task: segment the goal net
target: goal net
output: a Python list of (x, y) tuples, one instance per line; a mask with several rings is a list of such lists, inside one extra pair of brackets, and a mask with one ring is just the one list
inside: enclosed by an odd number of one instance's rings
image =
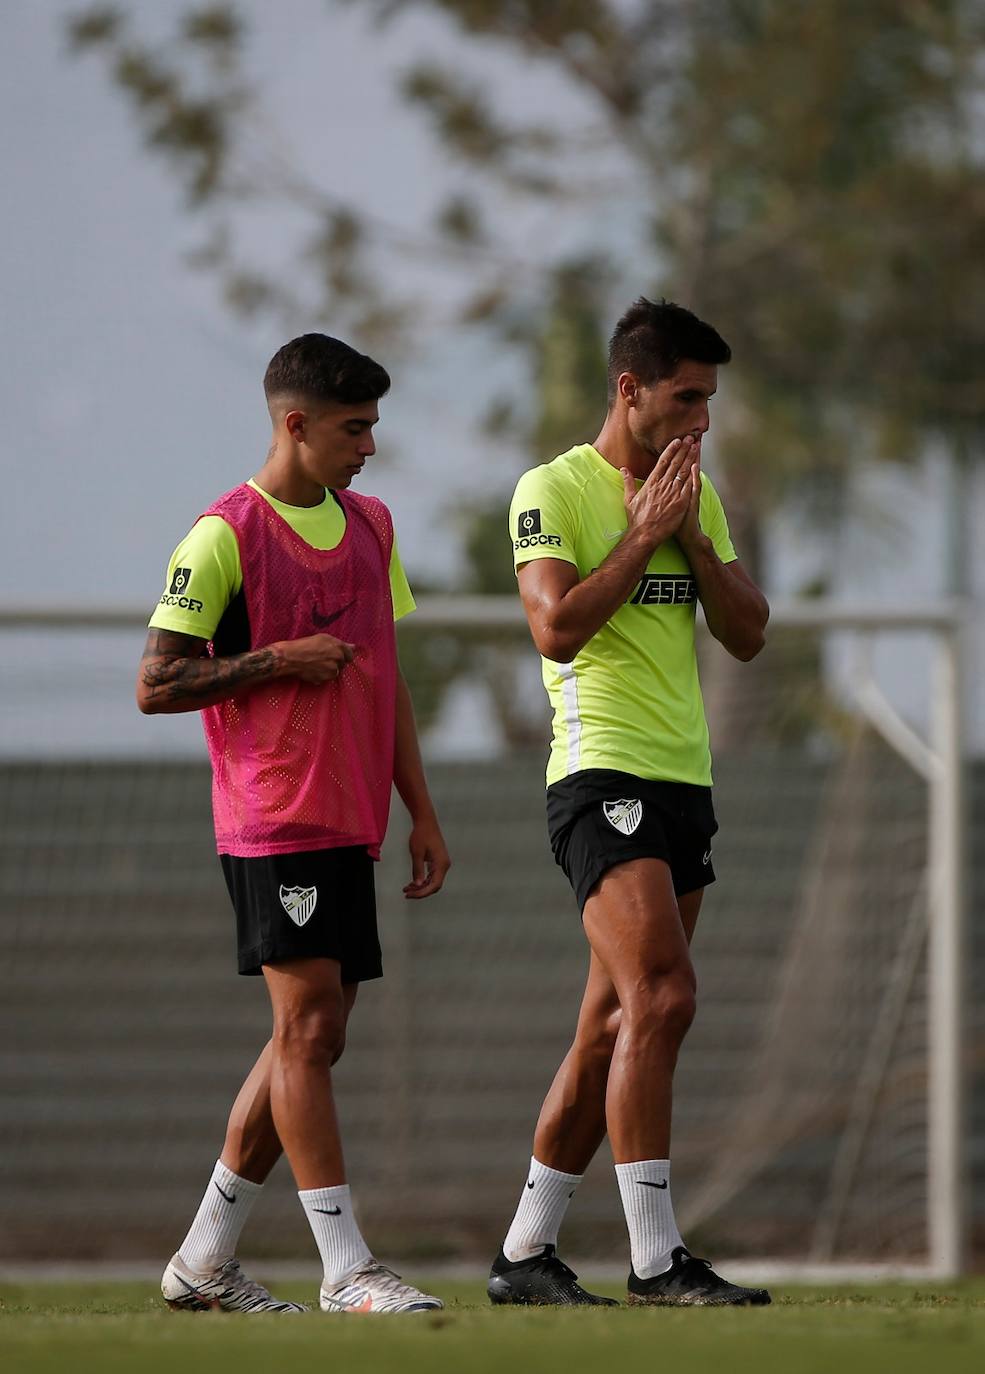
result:
[[(715, 756), (718, 882), (707, 892), (694, 944), (700, 1007), (677, 1068), (673, 1151), (675, 1203), (684, 1235), (698, 1254), (821, 1265), (881, 1264), (943, 1274), (958, 1269), (975, 1200), (962, 1187), (960, 742), (954, 618), (949, 612), (849, 614), (821, 606), (774, 613), (767, 650), (751, 665), (736, 664), (705, 636), (699, 645)], [(234, 975), (232, 920), (210, 841), (208, 773), (197, 732), (148, 719), (134, 735), (131, 683), (143, 632), (121, 620), (103, 627), (95, 690), (126, 749), (90, 742), (76, 704), (74, 730), (30, 733), (32, 702), (13, 699), (0, 767), (0, 899), (8, 942), (8, 987), (0, 1009), (0, 1260), (168, 1256), (181, 1236), (217, 1154), (231, 1097), (270, 1030), (262, 988)], [(387, 976), (362, 988), (336, 1079), (348, 1164), (364, 1228), (378, 1252), (399, 1259), (478, 1261), (494, 1254), (520, 1193), (539, 1104), (571, 1034), (588, 958), (575, 904), (548, 850), (542, 809), (547, 720), (537, 660), (515, 603), (431, 599), (401, 629), (401, 657), (417, 703), (432, 785), (455, 862), (445, 893), (427, 904), (404, 903), (406, 819), (397, 803), (377, 883)], [(607, 1146), (602, 1147), (572, 1205), (563, 1235), (565, 1253), (592, 1264), (624, 1264), (628, 1250)], [(311, 1242), (282, 1162), (249, 1227), (244, 1254), (309, 1259)], [(65, 662), (71, 629), (7, 624), (8, 663), (24, 662), (16, 641), (27, 633)], [(83, 664), (72, 676), (74, 700), (86, 700)]]

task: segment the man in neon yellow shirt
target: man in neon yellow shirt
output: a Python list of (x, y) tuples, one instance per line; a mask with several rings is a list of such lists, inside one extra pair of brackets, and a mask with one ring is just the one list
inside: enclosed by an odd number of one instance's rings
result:
[(544, 1102), (520, 1205), (489, 1277), (493, 1303), (601, 1303), (555, 1255), (558, 1232), (568, 1201), (607, 1132), (631, 1239), (630, 1303), (651, 1305), (737, 1305), (769, 1303), (766, 1290), (738, 1288), (688, 1253), (677, 1229), (670, 1194), (671, 1085), (678, 1050), (694, 1015), (695, 981), (689, 951), (705, 885), (714, 880), (710, 848), (715, 830), (708, 735), (698, 679), (693, 633), (698, 600), (713, 635), (738, 659), (750, 660), (764, 644), (767, 602), (737, 561), (720, 499), (701, 469), (701, 449), (719, 365), (729, 362), (731, 351), (714, 329), (677, 305), (640, 299), (620, 319), (609, 346), (609, 412), (598, 437), (523, 475), (514, 496), (509, 519), (520, 592), (555, 714), (546, 799), (552, 850), (576, 893), (591, 951), (589, 974), (574, 1041)]

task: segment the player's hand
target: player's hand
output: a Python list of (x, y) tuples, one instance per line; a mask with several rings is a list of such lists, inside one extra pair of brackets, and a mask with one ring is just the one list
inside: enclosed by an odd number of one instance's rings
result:
[(694, 455), (689, 477), (690, 499), (683, 519), (676, 533), (678, 542), (685, 553), (691, 548), (695, 548), (705, 536), (700, 528), (699, 515), (702, 478), (700, 464), (700, 440), (693, 442), (692, 449)]
[(625, 468), (619, 469), (623, 478), (628, 531), (637, 531), (651, 547), (655, 548), (677, 532), (687, 513), (693, 494), (691, 471), (699, 446), (691, 435), (671, 441), (660, 455), (653, 470), (637, 491), (633, 475)]
[(451, 864), (449, 854), (436, 818), (431, 817), (415, 824), (410, 835), (409, 848), (412, 864), (412, 880), (403, 889), (404, 898), (415, 900), (430, 896), (440, 890)]
[(337, 680), (346, 665), (352, 662), (356, 652), (356, 647), (327, 634), (322, 633), (298, 639), (280, 642), (277, 646), (281, 657), (281, 675), (295, 677), (309, 683), (319, 685)]

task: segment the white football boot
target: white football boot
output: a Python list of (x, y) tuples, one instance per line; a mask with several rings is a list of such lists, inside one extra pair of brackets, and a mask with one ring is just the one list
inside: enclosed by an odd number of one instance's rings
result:
[(230, 1259), (212, 1271), (203, 1274), (191, 1272), (176, 1253), (165, 1269), (161, 1284), (162, 1295), (171, 1308), (190, 1311), (217, 1310), (248, 1313), (274, 1312), (281, 1313), (300, 1313), (308, 1310), (304, 1305), (274, 1299), (266, 1288), (245, 1276), (237, 1259)]
[(337, 1313), (377, 1313), (381, 1314), (425, 1312), (441, 1309), (444, 1305), (439, 1298), (426, 1294), (402, 1281), (399, 1275), (376, 1261), (371, 1261), (368, 1265), (350, 1275), (333, 1289), (322, 1288), (320, 1292), (321, 1311)]

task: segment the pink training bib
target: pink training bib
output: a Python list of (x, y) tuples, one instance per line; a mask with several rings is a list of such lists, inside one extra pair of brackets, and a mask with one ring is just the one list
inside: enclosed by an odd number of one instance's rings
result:
[(244, 688), (241, 693), (201, 712), (213, 770), (213, 809), (218, 852), (245, 857), (364, 844), (376, 859), (387, 825), (393, 775), (397, 659), (388, 568), (393, 536), (390, 514), (380, 500), (347, 492), (336, 493), (346, 517), (346, 532), (337, 548), (320, 552), (306, 543), (259, 493), (245, 483), (219, 498), (204, 514), (221, 516), (234, 529), (239, 545), (251, 649), (324, 632), (356, 646), (355, 657), (336, 681), (316, 686), (291, 677)]

